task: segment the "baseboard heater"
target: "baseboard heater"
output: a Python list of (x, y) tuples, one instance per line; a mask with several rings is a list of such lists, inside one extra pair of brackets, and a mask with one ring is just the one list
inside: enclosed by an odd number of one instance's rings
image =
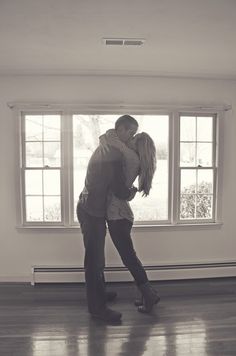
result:
[[(178, 264), (152, 265), (144, 266), (150, 280), (167, 280), (182, 279), (205, 278), (230, 277), (236, 277), (236, 261), (229, 261), (225, 262), (200, 263)], [(54, 266), (36, 265), (32, 267), (31, 285), (35, 285), (37, 283), (84, 283), (84, 268), (76, 266)], [(126, 267), (120, 266), (114, 266), (112, 267), (105, 267), (105, 277), (107, 282), (121, 282), (132, 281), (133, 279)]]

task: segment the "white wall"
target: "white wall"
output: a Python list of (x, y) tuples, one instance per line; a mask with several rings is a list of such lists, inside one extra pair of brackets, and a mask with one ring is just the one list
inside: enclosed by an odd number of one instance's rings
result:
[[(28, 281), (30, 277), (30, 266), (36, 264), (69, 265), (83, 265), (83, 246), (80, 231), (64, 232), (24, 231), (20, 232), (16, 228), (15, 151), (15, 142), (14, 123), (11, 110), (7, 106), (8, 101), (35, 101), (58, 102), (125, 103), (129, 104), (142, 103), (146, 104), (151, 103), (223, 103), (232, 105), (234, 109), (225, 116), (224, 145), (224, 174), (223, 197), (223, 225), (220, 229), (185, 230), (142, 230), (133, 232), (133, 238), (137, 252), (144, 264), (223, 261), (235, 260), (236, 247), (235, 226), (235, 201), (236, 163), (235, 154), (236, 150), (235, 129), (236, 120), (234, 112), (236, 104), (236, 82), (215, 80), (130, 77), (50, 76), (43, 77), (37, 76), (22, 76), (0, 77), (0, 142), (1, 146), (0, 155), (1, 172), (0, 177), (0, 211), (0, 281)], [(107, 250), (107, 265), (120, 265), (120, 260), (108, 237)]]

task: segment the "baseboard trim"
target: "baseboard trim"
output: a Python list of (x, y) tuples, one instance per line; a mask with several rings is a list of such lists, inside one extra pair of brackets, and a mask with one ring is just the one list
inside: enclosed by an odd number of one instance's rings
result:
[[(152, 265), (148, 265), (144, 266), (150, 280), (164, 280), (185, 279), (206, 278), (229, 277), (236, 277), (236, 261), (222, 262), (178, 264)], [(31, 284), (33, 285), (37, 283), (75, 283), (84, 282), (84, 268), (76, 266), (47, 266), (32, 266)], [(121, 282), (132, 281), (133, 279), (126, 267), (120, 266), (111, 266), (109, 267), (105, 267), (105, 277), (107, 282)]]
[(0, 283), (31, 283), (32, 279), (32, 276), (29, 275), (25, 276), (27, 275), (23, 275), (21, 276), (0, 276)]

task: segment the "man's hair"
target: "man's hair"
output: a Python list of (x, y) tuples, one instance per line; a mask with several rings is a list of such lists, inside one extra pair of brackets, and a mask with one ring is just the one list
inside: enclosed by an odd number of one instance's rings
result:
[(119, 117), (115, 123), (115, 129), (119, 129), (117, 128), (122, 125), (123, 126), (127, 129), (128, 129), (133, 125), (134, 125), (138, 126), (138, 122), (133, 117), (129, 115), (124, 115), (120, 117)]

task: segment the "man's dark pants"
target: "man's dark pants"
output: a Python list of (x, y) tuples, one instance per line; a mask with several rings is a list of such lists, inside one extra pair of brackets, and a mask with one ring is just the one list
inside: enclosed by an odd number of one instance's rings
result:
[(94, 314), (98, 313), (104, 309), (106, 305), (105, 292), (104, 274), (105, 260), (105, 255), (104, 250), (105, 246), (106, 226), (105, 217), (96, 217), (89, 214), (80, 206), (80, 203), (78, 203), (77, 208), (77, 216), (80, 223), (81, 228), (83, 236), (85, 251), (84, 265), (85, 271), (86, 291), (87, 295), (88, 309), (90, 313)]

